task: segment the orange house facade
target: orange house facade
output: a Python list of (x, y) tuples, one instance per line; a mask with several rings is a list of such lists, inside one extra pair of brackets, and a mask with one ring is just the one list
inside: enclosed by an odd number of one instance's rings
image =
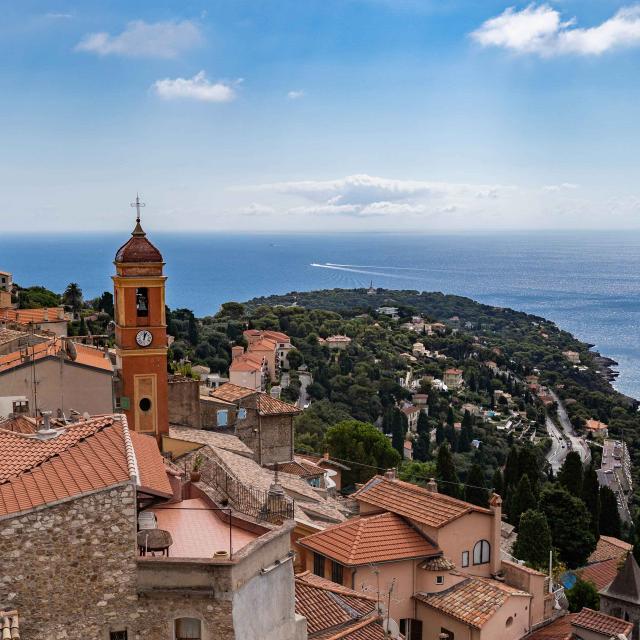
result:
[(304, 551), (304, 565), (307, 570), (356, 590), (379, 596), (383, 615), (409, 640), (516, 640), (523, 637), (537, 624), (550, 617), (553, 596), (546, 593), (546, 576), (518, 564), (502, 562), (500, 548), (501, 526), (501, 498), (494, 494), (487, 509), (439, 494), (433, 480), (427, 489), (402, 482), (388, 474), (374, 477), (354, 495), (359, 504), (360, 516), (298, 541)]

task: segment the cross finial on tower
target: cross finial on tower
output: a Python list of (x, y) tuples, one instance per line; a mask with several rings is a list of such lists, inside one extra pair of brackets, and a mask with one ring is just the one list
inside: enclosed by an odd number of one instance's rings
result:
[(141, 207), (145, 207), (145, 203), (141, 202), (139, 196), (138, 192), (136, 195), (136, 200), (130, 204), (131, 207), (135, 207), (137, 211), (136, 221), (139, 225), (140, 221), (140, 209)]

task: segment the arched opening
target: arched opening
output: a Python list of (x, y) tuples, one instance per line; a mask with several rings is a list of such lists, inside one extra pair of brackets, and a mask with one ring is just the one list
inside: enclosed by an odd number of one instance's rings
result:
[(175, 640), (202, 640), (202, 624), (200, 620), (196, 618), (183, 617), (175, 619), (174, 628), (175, 636)]
[(475, 545), (473, 549), (473, 564), (476, 565), (485, 564), (490, 562), (491, 550), (490, 543), (486, 540), (479, 540)]

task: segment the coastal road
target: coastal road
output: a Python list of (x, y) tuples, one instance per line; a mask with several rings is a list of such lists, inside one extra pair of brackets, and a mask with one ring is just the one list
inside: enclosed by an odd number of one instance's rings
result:
[(552, 446), (546, 457), (552, 468), (555, 475), (562, 465), (566, 456), (570, 449), (568, 447), (563, 437), (562, 433), (558, 427), (548, 415), (546, 418), (546, 429), (552, 441)]
[(550, 395), (552, 396), (558, 407), (557, 415), (564, 432), (571, 442), (572, 449), (578, 452), (583, 463), (584, 464), (589, 464), (591, 460), (591, 455), (590, 450), (584, 439), (576, 435), (575, 431), (569, 419), (565, 408), (561, 400), (553, 390), (549, 389)]

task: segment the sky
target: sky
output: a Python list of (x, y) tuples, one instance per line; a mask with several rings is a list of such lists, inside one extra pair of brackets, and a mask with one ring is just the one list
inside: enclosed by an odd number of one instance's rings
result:
[(513, 3), (508, 0), (251, 0), (192, 1), (0, 0), (0, 218), (4, 231), (111, 231), (131, 228), (135, 214), (129, 205), (140, 192), (145, 227), (166, 231), (407, 231), (414, 232), (640, 228), (640, 190), (638, 152), (640, 145), (640, 4), (602, 0)]

